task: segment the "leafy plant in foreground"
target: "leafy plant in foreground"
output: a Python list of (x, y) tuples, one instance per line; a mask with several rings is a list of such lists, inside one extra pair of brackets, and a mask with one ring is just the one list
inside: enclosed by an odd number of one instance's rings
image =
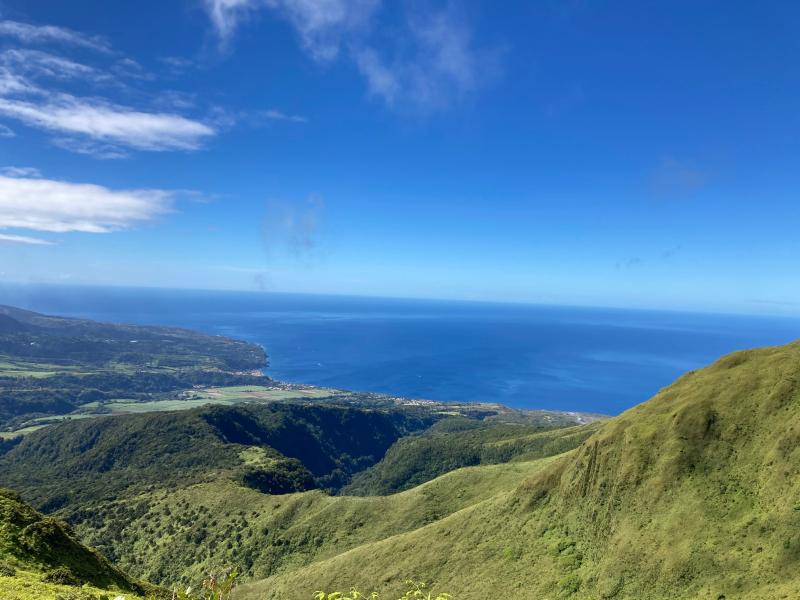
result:
[[(453, 597), (447, 593), (439, 593), (435, 595), (432, 591), (426, 589), (427, 583), (411, 580), (405, 582), (409, 588), (403, 596), (397, 600), (453, 600)], [(333, 592), (327, 593), (323, 591), (316, 591), (313, 597), (314, 600), (379, 600), (379, 594), (373, 591), (369, 594), (363, 594), (353, 587), (349, 593), (337, 592)]]
[(190, 587), (183, 591), (175, 591), (172, 595), (172, 600), (230, 600), (233, 590), (236, 585), (236, 580), (239, 574), (238, 570), (235, 568), (216, 573), (212, 572), (208, 576), (202, 583), (200, 590), (196, 594)]

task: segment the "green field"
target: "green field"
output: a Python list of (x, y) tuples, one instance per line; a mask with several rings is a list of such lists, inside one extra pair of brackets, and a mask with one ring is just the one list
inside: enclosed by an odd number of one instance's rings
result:
[(66, 365), (60, 365), (48, 363), (30, 362), (15, 360), (4, 356), (0, 356), (0, 377), (15, 377), (22, 378), (26, 377), (43, 378), (66, 372), (74, 374), (81, 374), (81, 367)]
[(246, 400), (274, 401), (299, 398), (321, 398), (328, 397), (334, 394), (341, 394), (341, 391), (328, 388), (321, 388), (310, 386), (305, 386), (289, 389), (283, 387), (251, 386), (230, 386), (218, 388), (210, 388), (197, 392), (188, 392), (188, 397), (196, 396), (212, 400), (239, 402)]
[(33, 425), (9, 432), (0, 432), (0, 439), (5, 439), (7, 440), (22, 436), (38, 430), (47, 426), (45, 425)]
[(0, 438), (9, 439), (35, 431), (45, 426), (67, 420), (92, 418), (111, 415), (137, 414), (142, 413), (187, 410), (209, 405), (223, 405), (228, 406), (248, 402), (262, 403), (298, 399), (317, 399), (329, 397), (333, 393), (342, 393), (325, 388), (304, 387), (296, 389), (287, 389), (283, 387), (253, 386), (232, 386), (224, 387), (192, 390), (183, 394), (181, 398), (174, 398), (159, 400), (146, 400), (114, 399), (101, 402), (95, 401), (80, 405), (76, 411), (60, 415), (51, 415), (33, 418), (23, 426), (12, 431), (0, 432)]

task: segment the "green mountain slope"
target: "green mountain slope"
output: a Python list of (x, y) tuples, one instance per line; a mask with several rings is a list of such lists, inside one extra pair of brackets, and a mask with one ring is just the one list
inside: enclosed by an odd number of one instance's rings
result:
[(351, 483), (343, 489), (342, 494), (359, 495), (385, 495), (408, 489), (455, 469), (467, 466), (504, 463), (512, 461), (531, 460), (556, 455), (576, 447), (596, 430), (599, 424), (550, 430), (524, 424), (454, 418), (440, 421), (421, 434), (401, 438), (389, 449), (383, 459), (375, 465), (355, 475)]
[[(241, 567), (244, 579), (255, 579), (297, 568), (314, 561), (338, 555), (345, 550), (414, 530), (483, 501), (499, 491), (514, 489), (520, 480), (546, 465), (542, 463), (520, 463), (461, 469), (401, 494), (370, 498), (330, 496), (320, 491), (283, 495), (264, 495), (227, 481), (205, 483), (168, 492), (156, 492), (130, 499), (99, 504), (92, 508), (92, 516), (81, 522), (78, 530), (88, 542), (110, 555), (123, 568), (152, 581), (171, 582), (195, 582), (204, 572), (221, 564), (235, 564)], [(314, 587), (308, 583), (303, 590)]]
[[(461, 470), (403, 494), (382, 498), (332, 497), (322, 491), (290, 494), (313, 487), (335, 488), (348, 481), (351, 474), (374, 464), (399, 437), (430, 426), (433, 416), (414, 416), (404, 411), (360, 409), (323, 405), (281, 403), (269, 405), (245, 405), (68, 422), (31, 434), (0, 459), (0, 481), (23, 492), (27, 498), (73, 523), (81, 537), (127, 571), (161, 584), (196, 580), (203, 570), (225, 564), (241, 565), (244, 578), (263, 577), (341, 549), (421, 527), (492, 493), (512, 487), (536, 466), (524, 464)], [(549, 443), (538, 449), (540, 454), (575, 447), (584, 437), (573, 427), (544, 432), (537, 426), (509, 424), (517, 438), (489, 436), (487, 445), (549, 434)], [(474, 420), (476, 431), (487, 428), (483, 422)], [(505, 426), (491, 423), (488, 432)]]
[(170, 489), (194, 483), (222, 478), (233, 479), (265, 492), (289, 492), (315, 487), (336, 488), (347, 482), (351, 474), (375, 463), (398, 438), (411, 431), (429, 426), (430, 420), (414, 418), (400, 412), (355, 409), (321, 405), (297, 405), (282, 403), (264, 405), (214, 406), (172, 413), (153, 413), (68, 422), (32, 433), (0, 458), (0, 483), (20, 492), (35, 505), (47, 511), (62, 509), (62, 517), (85, 510), (91, 502), (135, 495), (155, 488)]
[(0, 488), (0, 597), (4, 600), (52, 600), (58, 597), (67, 598), (84, 598), (122, 594), (131, 599), (137, 598), (155, 589), (138, 583), (113, 566), (99, 554), (89, 549), (76, 540), (68, 525), (55, 519), (42, 515), (23, 502), (14, 492)]
[(390, 592), (400, 591), (402, 579), (411, 575), (429, 580), (463, 600), (491, 597), (647, 599), (684, 598), (769, 600), (800, 597), (800, 343), (787, 346), (735, 353), (702, 370), (688, 374), (645, 403), (605, 423), (576, 450), (555, 459), (511, 491), (500, 490), (491, 497), (420, 528), (361, 545), (245, 586), (238, 597), (242, 600), (269, 598), (289, 600), (305, 598), (311, 583), (324, 589), (379, 586)]

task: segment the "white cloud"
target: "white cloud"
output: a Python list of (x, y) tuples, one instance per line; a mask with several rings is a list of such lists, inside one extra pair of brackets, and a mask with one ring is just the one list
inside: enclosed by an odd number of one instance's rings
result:
[(137, 61), (127, 57), (119, 60), (113, 65), (112, 70), (119, 76), (132, 79), (147, 80), (152, 80), (155, 78), (152, 73), (147, 72)]
[(298, 115), (288, 114), (276, 109), (270, 109), (268, 110), (262, 111), (258, 114), (267, 120), (282, 121), (288, 121), (300, 123), (304, 123), (308, 121), (308, 118)]
[(1, 124), (0, 125), (0, 137), (10, 138), (16, 136), (15, 132), (6, 126)]
[(0, 66), (0, 96), (15, 94), (35, 94), (38, 89), (25, 78), (13, 72), (4, 66)]
[(8, 49), (0, 53), (0, 63), (6, 67), (9, 78), (17, 73), (17, 80), (21, 80), (20, 73), (36, 76), (44, 76), (59, 79), (66, 79), (77, 78), (95, 81), (107, 81), (112, 79), (110, 75), (90, 66), (43, 51), (31, 49)]
[(409, 38), (413, 43), (397, 50), (393, 59), (384, 58), (373, 48), (364, 48), (355, 53), (357, 66), (366, 79), (370, 94), (382, 99), (390, 106), (401, 108), (410, 106), (427, 110), (445, 108), (454, 100), (475, 89), (479, 84), (478, 72), (487, 73), (491, 71), (490, 56), (473, 48), (471, 30), (452, 10), (440, 13), (414, 16), (409, 21)]
[[(88, 65), (49, 51), (29, 48), (13, 47), (0, 51), (0, 116), (14, 119), (27, 126), (44, 130), (55, 134), (52, 144), (67, 150), (100, 158), (118, 158), (127, 156), (130, 150), (149, 151), (196, 150), (217, 133), (215, 125), (177, 113), (188, 107), (138, 109), (93, 96), (77, 96), (61, 87), (66, 79), (92, 85), (103, 84), (128, 89), (122, 79), (141, 80), (152, 78), (135, 60), (114, 53), (104, 60), (108, 63), (106, 69)], [(9, 21), (0, 21), (0, 35), (13, 36), (21, 40), (46, 42), (61, 41), (80, 46), (111, 49), (103, 39), (56, 27), (31, 25)], [(3, 127), (0, 131), (0, 136), (14, 134)], [(158, 94), (151, 94), (151, 98), (159, 98)]]
[(161, 151), (166, 150), (194, 150), (200, 148), (205, 140), (216, 133), (213, 128), (205, 124), (176, 114), (143, 112), (93, 99), (83, 99), (67, 94), (60, 94), (46, 101), (34, 102), (13, 98), (0, 97), (0, 114), (16, 119), (30, 126), (65, 134), (85, 136), (94, 140), (139, 150)]
[(267, 5), (278, 11), (291, 23), (298, 33), (303, 46), (316, 60), (327, 61), (334, 59), (338, 55), (344, 36), (361, 31), (367, 26), (371, 17), (379, 5), (378, 0), (269, 0)]
[(344, 36), (364, 28), (379, 5), (381, 0), (205, 0), (208, 13), (223, 46), (227, 45), (240, 23), (247, 20), (257, 9), (266, 8), (273, 10), (290, 22), (298, 34), (302, 45), (315, 59), (326, 61), (334, 59), (338, 54)]
[(165, 56), (160, 58), (161, 62), (168, 67), (175, 73), (181, 73), (195, 66), (195, 62), (189, 58), (177, 56)]
[(367, 80), (368, 87), (370, 94), (381, 97), (390, 104), (394, 102), (400, 91), (400, 82), (396, 72), (387, 66), (379, 54), (374, 50), (370, 48), (363, 48), (355, 54), (356, 63), (358, 68)]
[(164, 190), (152, 189), (114, 190), (94, 184), (82, 184), (49, 179), (0, 176), (0, 229), (10, 228), (52, 232), (77, 232), (104, 233), (129, 228), (154, 219), (169, 212), (175, 193)]
[(206, 9), (220, 39), (223, 44), (227, 43), (235, 31), (239, 23), (260, 6), (264, 4), (264, 0), (205, 0)]
[(65, 28), (48, 25), (36, 25), (8, 20), (2, 20), (0, 24), (0, 36), (12, 37), (21, 42), (29, 44), (55, 42), (84, 48), (106, 53), (111, 53), (111, 47), (104, 38), (97, 36), (92, 36)]
[(40, 170), (32, 167), (22, 167), (9, 166), (0, 168), (0, 174), (10, 177), (42, 177)]
[(365, 79), (370, 94), (401, 110), (412, 109), (433, 110), (445, 108), (489, 79), (496, 67), (491, 53), (475, 47), (470, 26), (452, 7), (440, 12), (421, 10), (407, 14), (407, 22), (390, 36), (379, 39), (371, 26), (381, 4), (380, 0), (206, 0), (207, 10), (223, 46), (227, 45), (239, 25), (259, 9), (269, 9), (284, 18), (293, 26), (305, 51), (314, 59), (321, 62), (329, 62), (344, 54), (354, 60), (356, 66)]
[(4, 242), (7, 243), (17, 243), (33, 245), (51, 245), (54, 243), (43, 239), (17, 235), (5, 234), (0, 233), (0, 243)]
[(73, 153), (89, 156), (97, 159), (108, 160), (128, 158), (130, 156), (130, 152), (118, 146), (74, 137), (54, 137), (49, 142), (54, 146)]

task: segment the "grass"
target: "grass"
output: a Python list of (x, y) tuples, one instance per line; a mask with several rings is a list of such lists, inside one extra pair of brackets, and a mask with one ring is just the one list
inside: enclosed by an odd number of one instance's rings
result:
[(219, 388), (209, 388), (198, 393), (192, 393), (192, 395), (211, 400), (227, 401), (236, 402), (257, 400), (262, 401), (272, 401), (301, 398), (323, 398), (342, 392), (332, 389), (307, 386), (291, 389), (262, 386), (231, 386)]
[(86, 584), (78, 587), (42, 582), (42, 572), (29, 570), (17, 569), (15, 575), (10, 577), (0, 576), (0, 599), (5, 600), (59, 600), (59, 598), (66, 600), (96, 600), (102, 598), (112, 600), (121, 596), (126, 600), (144, 600), (144, 596), (127, 592), (123, 593)]
[[(262, 494), (227, 481), (208, 482), (177, 490), (155, 492), (129, 500), (100, 504), (94, 509), (99, 526), (89, 521), (79, 526), (78, 531), (92, 544), (99, 545), (111, 535), (125, 542), (117, 546), (120, 567), (152, 581), (169, 581), (178, 578), (184, 583), (199, 579), (203, 572), (220, 564), (241, 565), (245, 579), (261, 578), (279, 571), (300, 567), (314, 560), (330, 558), (345, 550), (417, 529), (485, 500), (502, 491), (512, 491), (522, 480), (549, 464), (545, 461), (486, 466), (460, 469), (409, 491), (386, 497), (331, 496), (319, 491), (273, 496)], [(314, 592), (309, 585), (298, 589)]]
[(33, 425), (12, 431), (0, 431), (0, 439), (8, 440), (28, 434), (41, 429), (47, 425), (41, 424), (39, 425)]
[[(486, 499), (440, 517), (426, 525), (353, 546), (345, 542), (335, 554), (319, 555), (304, 565), (283, 569), (259, 582), (247, 583), (240, 591), (239, 600), (300, 600), (306, 596), (302, 591), (311, 581), (325, 589), (377, 584), (391, 593), (402, 592), (402, 576), (412, 572), (461, 598), (628, 599), (646, 600), (689, 599), (789, 600), (800, 596), (800, 343), (782, 347), (734, 354), (703, 370), (686, 375), (651, 400), (607, 422), (577, 449), (548, 462), (544, 467), (519, 479), (515, 489), (496, 489), (488, 482), (477, 484), (494, 490)], [(375, 527), (368, 517), (361, 526), (360, 512), (351, 522), (355, 530)]]
[(102, 416), (185, 410), (212, 405), (230, 406), (246, 402), (271, 402), (302, 398), (307, 399), (326, 398), (333, 392), (326, 388), (305, 388), (294, 390), (261, 386), (232, 386), (189, 391), (181, 398), (174, 398), (155, 400), (136, 400), (125, 398), (115, 399), (102, 402), (95, 401), (80, 405), (76, 411), (65, 414), (44, 416), (31, 419), (23, 426), (12, 431), (0, 432), (0, 438), (9, 439), (35, 431), (44, 426), (67, 420), (91, 418)]
[(139, 592), (144, 593), (149, 586), (143, 586), (134, 581), (114, 567), (104, 558), (78, 541), (69, 527), (65, 523), (39, 513), (26, 504), (13, 492), (0, 488), (0, 597), (4, 600), (48, 600), (60, 597), (78, 600), (88, 600), (122, 594), (135, 598)]

